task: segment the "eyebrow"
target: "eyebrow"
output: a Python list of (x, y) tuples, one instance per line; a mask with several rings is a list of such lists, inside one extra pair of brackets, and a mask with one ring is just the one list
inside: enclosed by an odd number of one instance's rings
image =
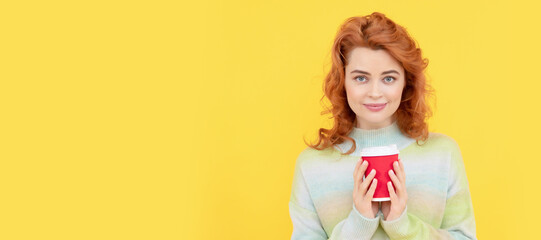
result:
[[(389, 70), (387, 71), (382, 72), (382, 75), (391, 73), (395, 73), (399, 75), (401, 74), (398, 71), (394, 70)], [(364, 74), (371, 75), (371, 74), (365, 71), (359, 70), (354, 70), (350, 73), (355, 73), (355, 72)]]

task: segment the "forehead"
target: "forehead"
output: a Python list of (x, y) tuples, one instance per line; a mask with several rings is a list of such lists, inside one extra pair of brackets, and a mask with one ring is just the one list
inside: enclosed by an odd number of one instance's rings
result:
[(382, 49), (375, 50), (370, 48), (364, 47), (357, 47), (352, 50), (348, 55), (346, 69), (362, 69), (368, 71), (374, 71), (395, 69), (402, 73), (402, 68), (400, 63), (393, 57), (386, 50)]

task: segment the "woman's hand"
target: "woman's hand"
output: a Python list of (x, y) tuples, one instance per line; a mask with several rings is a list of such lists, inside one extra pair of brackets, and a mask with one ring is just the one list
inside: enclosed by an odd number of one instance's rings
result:
[[(389, 171), (389, 175), (392, 181), (387, 183), (389, 191), (391, 201), (382, 202), (382, 212), (386, 221), (390, 221), (396, 219), (401, 216), (406, 207), (408, 197), (407, 195), (405, 182), (405, 174), (403, 162), (399, 158), (399, 161), (395, 161), (393, 164), (394, 171), (392, 170)], [(396, 189), (393, 187), (393, 183)]]
[(357, 211), (367, 218), (374, 218), (379, 210), (379, 204), (376, 202), (371, 202), (377, 185), (377, 179), (374, 179), (375, 175), (375, 170), (372, 170), (363, 181), (363, 176), (368, 166), (368, 162), (362, 159), (358, 161), (358, 162), (355, 168), (354, 175), (354, 179), (353, 200)]

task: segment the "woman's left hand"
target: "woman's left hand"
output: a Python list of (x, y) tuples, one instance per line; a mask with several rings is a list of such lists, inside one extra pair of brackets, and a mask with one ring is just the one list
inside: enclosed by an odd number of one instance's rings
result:
[[(383, 213), (385, 221), (390, 221), (396, 219), (401, 216), (406, 207), (408, 197), (407, 195), (405, 182), (405, 174), (403, 162), (399, 159), (400, 160), (394, 162), (393, 165), (394, 171), (392, 170), (389, 171), (389, 175), (392, 181), (387, 183), (389, 191), (391, 201), (382, 202), (381, 208)], [(396, 189), (393, 187), (393, 183)]]

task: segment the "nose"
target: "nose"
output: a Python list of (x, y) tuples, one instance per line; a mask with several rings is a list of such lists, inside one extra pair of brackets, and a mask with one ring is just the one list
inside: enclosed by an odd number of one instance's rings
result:
[(369, 97), (376, 98), (378, 98), (382, 96), (382, 93), (380, 92), (379, 85), (377, 81), (372, 81), (372, 85), (371, 83), (369, 91), (368, 93)]

